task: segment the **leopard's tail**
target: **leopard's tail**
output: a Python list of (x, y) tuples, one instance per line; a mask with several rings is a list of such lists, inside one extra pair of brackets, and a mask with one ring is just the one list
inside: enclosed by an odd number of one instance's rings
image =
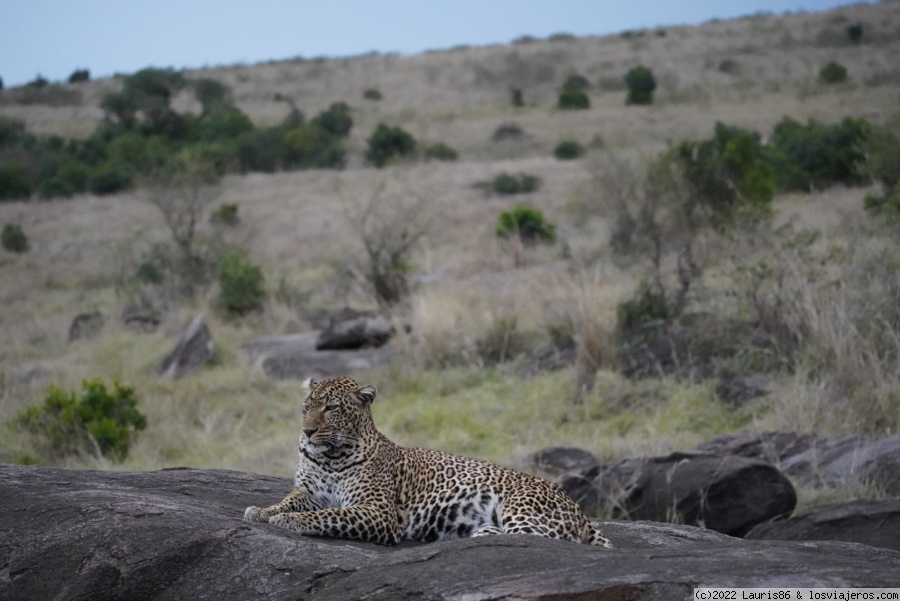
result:
[(581, 543), (608, 548), (613, 548), (612, 543), (603, 534), (598, 525), (587, 519), (582, 531)]

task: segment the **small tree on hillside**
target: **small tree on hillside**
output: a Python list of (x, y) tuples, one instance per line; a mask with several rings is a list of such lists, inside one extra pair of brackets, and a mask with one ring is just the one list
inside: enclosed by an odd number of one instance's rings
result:
[(630, 70), (625, 76), (625, 82), (628, 89), (628, 95), (626, 100), (626, 104), (647, 105), (653, 103), (653, 93), (657, 85), (655, 78), (651, 70), (643, 65), (638, 65)]
[(209, 276), (206, 262), (198, 238), (198, 228), (203, 221), (206, 210), (220, 195), (221, 173), (213, 163), (203, 157), (184, 151), (177, 159), (148, 178), (143, 193), (145, 198), (160, 211), (181, 257), (181, 278), (184, 292), (189, 295), (197, 285), (206, 282)]
[(390, 191), (384, 184), (377, 187), (365, 203), (355, 207), (348, 215), (348, 221), (362, 243), (365, 255), (365, 259), (361, 269), (364, 278), (373, 295), (380, 304), (390, 305), (401, 301), (410, 292), (407, 278), (410, 268), (410, 256), (415, 246), (428, 232), (429, 222), (427, 196), (420, 194), (414, 194), (407, 191)]

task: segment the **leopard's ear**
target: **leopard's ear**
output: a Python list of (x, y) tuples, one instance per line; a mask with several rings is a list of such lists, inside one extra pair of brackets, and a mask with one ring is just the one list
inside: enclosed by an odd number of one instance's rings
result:
[(302, 387), (305, 391), (309, 391), (317, 382), (311, 377), (303, 381), (302, 386)]
[(372, 385), (364, 385), (359, 388), (355, 393), (358, 400), (365, 405), (369, 405), (373, 402), (375, 398), (377, 393), (376, 388)]

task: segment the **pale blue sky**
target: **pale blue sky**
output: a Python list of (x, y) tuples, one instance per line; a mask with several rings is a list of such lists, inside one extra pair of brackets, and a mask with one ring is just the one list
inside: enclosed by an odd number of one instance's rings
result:
[(764, 11), (781, 14), (787, 11), (819, 11), (849, 4), (832, 0), (451, 0), (321, 0), (317, 2), (289, 0), (0, 0), (0, 76), (7, 87), (24, 84), (40, 74), (52, 81), (66, 80), (75, 68), (88, 68), (94, 78), (135, 71), (148, 66), (177, 68), (235, 64), (296, 57), (347, 56), (372, 51), (410, 53), (455, 46), (506, 43), (522, 35), (541, 37), (562, 32), (578, 35), (604, 34), (663, 25), (696, 24), (715, 18), (730, 18)]

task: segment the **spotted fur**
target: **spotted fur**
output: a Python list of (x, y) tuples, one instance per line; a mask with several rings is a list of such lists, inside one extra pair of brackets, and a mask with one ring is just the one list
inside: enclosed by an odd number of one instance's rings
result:
[(483, 461), (427, 449), (399, 447), (375, 429), (369, 408), (377, 393), (372, 385), (361, 386), (351, 378), (332, 378), (317, 382), (311, 380), (303, 409), (303, 425), (294, 490), (281, 502), (268, 508), (247, 507), (243, 519), (252, 522), (268, 522), (303, 534), (363, 540), (390, 546), (404, 539), (430, 542), (454, 538), (498, 534), (530, 534), (607, 547), (612, 545), (564, 492), (549, 481)]

